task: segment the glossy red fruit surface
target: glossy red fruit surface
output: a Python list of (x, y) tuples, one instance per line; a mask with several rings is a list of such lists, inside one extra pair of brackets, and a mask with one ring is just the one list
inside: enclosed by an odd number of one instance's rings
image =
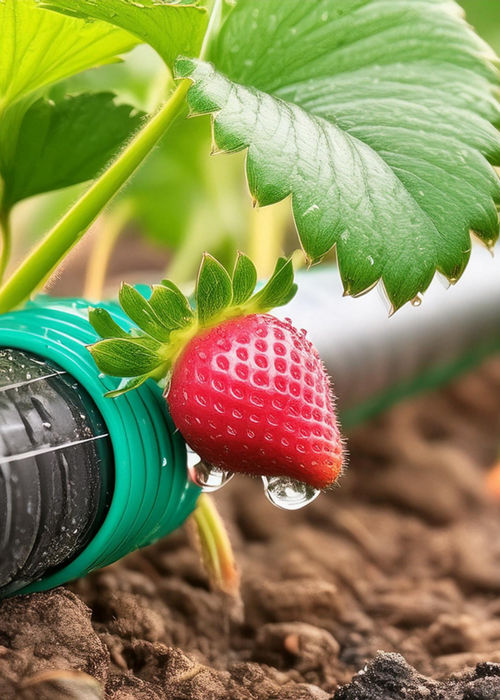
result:
[(340, 474), (342, 463), (342, 443), (333, 406), (330, 382), (320, 358), (309, 340), (289, 323), (266, 314), (257, 314), (226, 321), (201, 333), (189, 342), (174, 366), (168, 400), (171, 416), (187, 443), (206, 462), (222, 469), (262, 476), (284, 476), (305, 482), (316, 488), (324, 488), (332, 484)]

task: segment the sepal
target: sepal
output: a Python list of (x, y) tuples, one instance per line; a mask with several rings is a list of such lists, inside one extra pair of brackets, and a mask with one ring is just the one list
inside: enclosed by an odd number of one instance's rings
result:
[(255, 266), (246, 255), (239, 253), (231, 276), (215, 258), (208, 254), (204, 255), (199, 270), (194, 297), (197, 306), (194, 310), (184, 294), (171, 282), (166, 280), (152, 287), (149, 299), (145, 298), (138, 290), (124, 283), (119, 291), (119, 301), (123, 310), (136, 325), (127, 332), (120, 327), (104, 308), (89, 309), (89, 321), (103, 340), (89, 347), (100, 372), (124, 379), (119, 387), (106, 395), (115, 397), (139, 386), (150, 378), (160, 383), (167, 393), (172, 368), (185, 347), (200, 331), (231, 318), (270, 311), (274, 307), (286, 304), (298, 290), (293, 280), (293, 267), (291, 259), (280, 258), (270, 279), (260, 290), (254, 293), (257, 277)]
[(233, 298), (233, 288), (231, 279), (223, 266), (214, 258), (205, 252), (198, 274), (196, 289), (196, 299), (198, 319), (200, 326), (204, 327), (209, 325), (215, 319), (221, 316), (222, 312), (230, 306)]
[(162, 361), (159, 351), (162, 347), (160, 343), (152, 338), (140, 337), (142, 338), (115, 338), (103, 340), (88, 347), (98, 367), (103, 373), (118, 377), (134, 377), (154, 371)]

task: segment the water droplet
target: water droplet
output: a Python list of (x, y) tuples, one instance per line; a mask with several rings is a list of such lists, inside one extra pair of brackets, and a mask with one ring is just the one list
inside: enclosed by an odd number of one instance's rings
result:
[(232, 472), (223, 470), (203, 462), (197, 454), (188, 447), (187, 450), (187, 468), (189, 477), (192, 482), (201, 488), (202, 491), (206, 493), (215, 492), (224, 486), (234, 475)]
[(415, 307), (419, 307), (420, 306), (422, 302), (422, 298), (418, 295), (416, 295), (411, 301), (411, 305)]
[(284, 477), (263, 477), (262, 479), (264, 486), (266, 496), (271, 503), (277, 507), (286, 510), (297, 510), (309, 504), (317, 498), (321, 491), (316, 489), (305, 483)]
[(438, 272), (437, 271), (436, 276), (436, 277), (442, 287), (447, 290), (450, 288), (451, 284), (450, 280), (444, 275), (442, 273)]

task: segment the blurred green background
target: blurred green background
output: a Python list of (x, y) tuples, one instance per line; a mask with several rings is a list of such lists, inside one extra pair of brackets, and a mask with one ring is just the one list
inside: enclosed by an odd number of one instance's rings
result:
[(500, 53), (500, 0), (459, 0), (459, 4), (464, 8), (469, 23), (473, 25), (481, 36), (494, 48), (497, 53)]
[[(291, 253), (297, 246), (288, 202), (259, 210), (253, 209), (244, 175), (244, 154), (210, 156), (211, 136), (209, 118), (190, 119), (187, 125), (175, 125), (166, 137), (66, 261), (48, 285), (54, 293), (74, 295), (83, 294), (93, 298), (115, 294), (121, 279), (133, 282), (152, 282), (166, 275), (183, 285), (194, 278), (202, 251), (208, 250), (230, 266), (237, 248), (252, 256), (262, 276), (269, 274), (276, 258), (282, 252)], [(55, 87), (54, 91), (77, 93), (89, 88), (117, 93), (119, 100), (146, 111), (154, 110), (173, 83), (164, 65), (150, 48), (139, 47), (126, 57), (123, 63), (92, 70)], [(12, 266), (16, 265), (29, 247), (50, 227), (86, 186), (79, 185), (63, 191), (35, 197), (17, 206), (14, 212), (15, 245)], [(460, 0), (469, 21), (487, 42), (500, 54), (500, 0)]]

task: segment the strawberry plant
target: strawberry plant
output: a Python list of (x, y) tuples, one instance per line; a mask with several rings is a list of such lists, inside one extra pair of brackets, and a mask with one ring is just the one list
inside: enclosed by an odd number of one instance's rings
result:
[[(253, 206), (262, 208), (288, 201), (305, 262), (310, 266), (328, 256), (336, 261), (346, 295), (358, 296), (380, 283), (395, 311), (424, 292), (437, 272), (453, 284), (462, 276), (471, 252), (471, 233), (491, 249), (497, 239), (500, 186), (494, 166), (500, 165), (499, 110), (495, 95), (500, 81), (493, 52), (470, 28), (453, 0), (17, 0), (0, 0), (0, 179), (1, 279), (8, 266), (13, 241), (12, 212), (19, 203), (33, 196), (91, 182), (0, 287), (0, 313), (19, 306), (37, 291), (162, 140), (161, 172), (172, 160), (179, 168), (159, 191), (150, 192), (147, 176), (142, 182), (142, 212), (164, 199), (172, 222), (171, 240), (194, 223), (200, 239), (231, 185), (233, 172), (210, 180), (202, 207), (196, 191), (186, 200), (188, 183), (204, 179), (196, 172), (198, 152), (246, 154), (245, 172)], [(131, 285), (123, 285), (118, 300), (137, 328), (127, 334), (102, 308), (91, 311), (91, 322), (102, 339), (90, 349), (101, 372), (124, 378), (115, 395), (152, 380), (162, 383), (176, 426), (202, 460), (192, 471), (194, 480), (206, 487), (223, 482), (231, 472), (244, 471), (264, 478), (268, 494), (278, 503), (295, 498), (299, 506), (335, 481), (341, 470), (342, 448), (327, 377), (316, 352), (302, 332), (268, 314), (275, 307), (285, 304), (296, 293), (291, 259), (279, 258), (269, 282), (256, 291), (257, 271), (247, 255), (239, 255), (232, 278), (215, 258), (206, 254), (200, 268), (193, 304), (170, 280), (154, 286), (145, 296)], [(102, 71), (141, 44), (149, 46), (163, 62), (165, 72), (157, 103), (139, 105), (81, 75), (91, 69)], [(285, 243), (270, 223), (253, 251), (275, 262)], [(218, 519), (205, 499), (198, 515), (207, 550)], [(187, 116), (211, 119), (212, 138), (188, 121)], [(133, 210), (125, 192), (118, 210), (120, 221)], [(107, 256), (116, 237), (116, 219), (103, 246)], [(233, 249), (237, 233), (225, 222)], [(185, 210), (199, 207), (197, 218), (190, 219)], [(226, 544), (221, 557), (232, 569)], [(207, 249), (222, 244), (208, 237)], [(195, 259), (188, 244), (183, 257)]]
[[(0, 288), (0, 311), (17, 306), (35, 292), (175, 123), (177, 132), (188, 128), (185, 116), (211, 115), (213, 153), (246, 151), (246, 174), (253, 203), (261, 208), (289, 199), (301, 248), (309, 265), (334, 252), (346, 294), (357, 296), (381, 282), (395, 310), (425, 291), (437, 271), (454, 284), (465, 269), (471, 250), (471, 232), (491, 248), (498, 236), (499, 181), (493, 166), (500, 164), (499, 112), (494, 93), (499, 84), (494, 54), (465, 22), (457, 5), (449, 0), (267, 0), (142, 0), (0, 0), (0, 23), (3, 39), (0, 61), (0, 220), (3, 238), (0, 272), (5, 271), (11, 251), (11, 209), (24, 198), (91, 180), (91, 184)], [(122, 287), (119, 301), (138, 329), (128, 335), (99, 308), (91, 313), (92, 324), (104, 339), (91, 349), (102, 372), (124, 377), (123, 392), (151, 379), (165, 383), (172, 415), (187, 441), (212, 467), (222, 472), (243, 470), (270, 478), (286, 476), (318, 489), (333, 483), (340, 470), (341, 450), (328, 382), (313, 348), (298, 330), (267, 315), (274, 306), (285, 304), (295, 291), (291, 260), (279, 259), (270, 282), (253, 295), (257, 273), (248, 256), (239, 256), (232, 279), (215, 259), (205, 255), (198, 277), (194, 308), (171, 281), (154, 286), (148, 300), (129, 284)], [(73, 94), (66, 81), (83, 71), (117, 61), (140, 43), (150, 45), (162, 59), (167, 71), (167, 97), (156, 111), (145, 113), (108, 92), (90, 90)], [(284, 391), (287, 422), (269, 423)], [(268, 423), (264, 433), (252, 437), (251, 420)], [(241, 402), (233, 395), (260, 381)]]

